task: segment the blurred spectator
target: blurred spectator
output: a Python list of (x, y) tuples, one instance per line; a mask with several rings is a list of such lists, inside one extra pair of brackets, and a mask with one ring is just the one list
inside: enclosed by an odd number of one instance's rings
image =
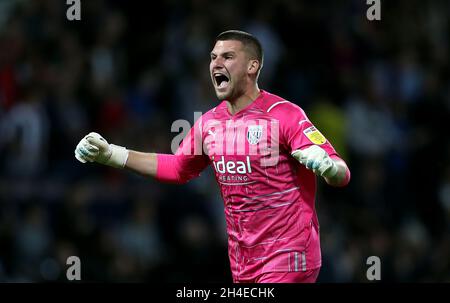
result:
[(25, 98), (9, 111), (2, 120), (0, 126), (2, 141), (3, 142), (0, 146), (6, 150), (2, 161), (4, 169), (6, 175), (18, 177), (33, 177), (43, 172), (46, 167), (47, 160), (48, 132), (48, 119), (43, 104), (43, 96), (41, 90), (34, 85), (27, 90)]
[(260, 75), (259, 84), (263, 87), (270, 89), (277, 74), (277, 69), (284, 52), (284, 46), (282, 40), (274, 29), (269, 25), (273, 23), (273, 15), (274, 11), (272, 6), (263, 4), (257, 8), (255, 15), (244, 28), (244, 30), (252, 34), (260, 41), (264, 51), (264, 56), (263, 71)]
[(117, 243), (118, 249), (136, 262), (141, 270), (149, 270), (161, 261), (165, 253), (165, 249), (162, 245), (160, 237), (160, 232), (155, 220), (155, 205), (144, 200), (137, 202), (132, 212), (130, 219), (123, 223), (118, 231), (117, 238)]

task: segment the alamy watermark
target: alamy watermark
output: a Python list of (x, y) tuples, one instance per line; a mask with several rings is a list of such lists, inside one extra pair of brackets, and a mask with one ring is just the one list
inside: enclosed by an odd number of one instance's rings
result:
[(71, 265), (67, 268), (66, 272), (66, 276), (67, 280), (72, 281), (77, 281), (81, 280), (81, 262), (79, 257), (75, 256), (69, 256), (66, 261), (66, 265)]
[(66, 16), (69, 21), (80, 20), (81, 20), (81, 0), (66, 0), (66, 4), (69, 5), (69, 6), (66, 12)]
[(371, 256), (367, 258), (366, 265), (370, 265), (369, 266), (366, 272), (366, 276), (369, 281), (375, 281), (373, 280), (380, 281), (381, 279), (381, 261), (379, 257), (377, 256)]
[(378, 21), (381, 20), (381, 0), (366, 0), (366, 4), (371, 6), (367, 9), (366, 16), (369, 21), (378, 20)]
[[(251, 156), (260, 155), (260, 166), (273, 166), (277, 164), (279, 160), (279, 121), (276, 119), (265, 119), (229, 120), (225, 121), (210, 119), (203, 121), (201, 112), (194, 112), (194, 120), (196, 121), (193, 127), (187, 120), (182, 119), (174, 121), (171, 127), (171, 132), (181, 132), (172, 139), (171, 150), (173, 154), (177, 153), (185, 155), (200, 155), (204, 154), (213, 158), (214, 156), (231, 155)], [(229, 166), (234, 165), (230, 162)]]

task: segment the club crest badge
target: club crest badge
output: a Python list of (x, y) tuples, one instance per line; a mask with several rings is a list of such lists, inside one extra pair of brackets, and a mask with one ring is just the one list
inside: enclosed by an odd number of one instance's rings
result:
[(263, 129), (262, 125), (251, 125), (248, 127), (247, 138), (249, 144), (253, 145), (257, 144), (260, 140), (262, 136), (262, 133)]

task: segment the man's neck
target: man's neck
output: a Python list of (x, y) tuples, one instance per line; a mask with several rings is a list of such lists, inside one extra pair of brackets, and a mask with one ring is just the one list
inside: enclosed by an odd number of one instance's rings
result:
[(256, 83), (252, 88), (246, 91), (246, 93), (237, 98), (236, 99), (227, 101), (227, 105), (229, 112), (233, 115), (237, 113), (251, 104), (254, 100), (258, 98), (260, 91)]

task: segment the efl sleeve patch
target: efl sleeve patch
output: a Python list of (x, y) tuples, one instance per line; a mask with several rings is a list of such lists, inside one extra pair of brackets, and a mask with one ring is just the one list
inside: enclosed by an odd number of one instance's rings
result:
[(318, 130), (313, 126), (311, 126), (304, 130), (303, 132), (308, 139), (313, 143), (317, 145), (321, 145), (325, 143), (326, 143), (326, 138), (321, 134), (319, 130)]

